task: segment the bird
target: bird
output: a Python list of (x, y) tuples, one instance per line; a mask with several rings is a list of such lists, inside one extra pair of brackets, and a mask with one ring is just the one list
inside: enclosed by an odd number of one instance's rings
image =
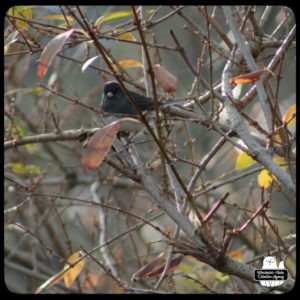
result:
[(103, 97), (101, 105), (101, 108), (104, 112), (116, 115), (131, 117), (138, 118), (139, 114), (132, 103), (132, 100), (137, 108), (138, 107), (141, 112), (147, 111), (148, 112), (154, 110), (154, 103), (153, 99), (149, 97), (143, 96), (133, 91), (129, 90), (127, 92), (131, 95), (131, 99), (129, 99), (118, 82), (114, 81), (110, 81), (105, 83), (103, 91)]
[[(104, 84), (102, 101), (100, 107), (105, 114), (105, 118), (106, 122), (116, 121), (118, 119), (123, 118), (120, 131), (125, 131), (132, 132), (141, 131), (145, 128), (143, 123), (140, 118), (140, 113), (136, 110), (135, 106), (140, 110), (138, 111), (145, 113), (146, 119), (151, 123), (155, 120), (154, 105), (154, 100), (149, 97), (141, 95), (128, 89), (127, 91), (131, 96), (131, 100), (123, 90), (118, 81), (109, 81)], [(183, 106), (176, 104), (172, 99), (168, 99), (163, 102), (158, 104), (164, 109), (164, 112), (169, 114), (173, 117), (178, 117), (181, 119), (199, 119), (201, 112), (196, 113), (187, 109)], [(123, 117), (130, 117), (130, 120), (127, 120)], [(136, 122), (132, 121), (136, 120)]]

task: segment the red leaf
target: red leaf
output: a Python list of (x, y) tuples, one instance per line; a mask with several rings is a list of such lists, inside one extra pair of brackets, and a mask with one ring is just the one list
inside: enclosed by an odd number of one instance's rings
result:
[(74, 31), (74, 29), (72, 29), (58, 35), (51, 40), (45, 47), (41, 55), (37, 71), (37, 74), (40, 79), (44, 78), (55, 57), (62, 49), (64, 45), (70, 36)]
[(84, 170), (93, 169), (97, 168), (103, 161), (111, 147), (120, 128), (120, 121), (118, 120), (107, 125), (98, 131), (91, 139), (89, 143), (85, 149), (82, 156), (82, 164)]
[[(181, 262), (183, 257), (183, 255), (179, 255), (179, 256), (172, 258), (172, 260), (169, 267), (168, 272), (173, 272), (176, 268)], [(165, 263), (156, 268), (151, 272), (150, 272), (145, 275), (146, 277), (159, 276), (161, 275), (165, 267)]]
[(234, 77), (230, 81), (231, 84), (240, 84), (253, 83), (259, 80), (262, 76), (262, 75), (268, 70), (264, 68), (264, 69), (259, 70), (254, 72), (249, 73)]
[[(162, 273), (165, 267), (165, 257), (164, 252), (157, 257), (151, 261), (146, 265), (136, 272), (133, 276), (135, 279), (136, 277), (143, 278), (155, 276), (160, 276)], [(181, 254), (177, 256), (172, 258), (168, 271), (169, 272), (173, 272), (176, 268), (181, 262), (184, 255)]]
[(161, 253), (160, 255), (151, 261), (136, 272), (133, 276), (135, 278), (139, 277), (140, 278), (146, 277), (147, 275), (148, 274), (154, 270), (157, 266), (163, 262), (163, 259), (164, 253)]

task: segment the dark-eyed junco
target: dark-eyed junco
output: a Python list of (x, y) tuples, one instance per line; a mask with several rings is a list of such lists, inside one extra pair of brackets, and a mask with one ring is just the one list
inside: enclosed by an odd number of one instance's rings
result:
[[(113, 114), (117, 114), (123, 116), (138, 117), (139, 115), (134, 106), (130, 101), (127, 96), (122, 89), (119, 83), (115, 81), (110, 81), (105, 84), (103, 93), (104, 93), (102, 101), (101, 108), (104, 112)], [(141, 111), (150, 111), (154, 109), (154, 104), (152, 99), (148, 97), (140, 95), (132, 91), (128, 90), (134, 103)]]
[[(101, 105), (102, 110), (110, 115), (115, 118), (125, 117), (129, 117), (138, 118), (140, 113), (137, 112), (129, 99), (122, 89), (119, 83), (115, 81), (110, 81), (105, 83), (103, 94), (103, 97)], [(178, 105), (172, 100), (165, 100), (162, 104), (164, 111), (168, 113), (172, 116), (176, 118), (185, 119), (194, 119), (198, 120), (200, 116), (199, 113), (196, 113), (185, 108), (184, 106)], [(154, 110), (154, 103), (153, 99), (145, 96), (140, 95), (135, 92), (128, 90), (131, 96), (132, 100), (139, 109), (140, 111), (144, 111), (148, 112), (147, 119), (150, 120), (155, 118), (154, 113), (149, 113)]]

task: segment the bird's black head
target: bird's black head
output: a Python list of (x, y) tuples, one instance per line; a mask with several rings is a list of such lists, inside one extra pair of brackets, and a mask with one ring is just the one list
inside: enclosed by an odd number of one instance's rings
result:
[[(105, 84), (103, 92), (104, 93), (101, 108), (105, 112), (115, 114), (131, 116), (138, 116), (137, 112), (117, 81), (110, 81)], [(153, 109), (153, 100), (150, 98), (142, 96), (132, 91), (128, 91), (130, 94), (133, 101), (138, 108), (142, 111), (147, 111)]]
[(103, 91), (105, 96), (107, 96), (109, 98), (113, 98), (115, 96), (120, 95), (124, 95), (124, 93), (121, 87), (118, 82), (114, 81), (110, 81), (105, 83), (104, 89)]

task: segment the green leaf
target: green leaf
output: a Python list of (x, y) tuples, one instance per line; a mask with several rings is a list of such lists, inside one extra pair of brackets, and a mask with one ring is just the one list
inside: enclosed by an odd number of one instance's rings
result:
[[(114, 12), (111, 12), (104, 15), (100, 17), (96, 20), (95, 24), (97, 27), (109, 22), (127, 17), (129, 17), (133, 15), (132, 11), (118, 11)], [(144, 11), (148, 14), (150, 14), (154, 12), (154, 10), (148, 9)]]
[(22, 163), (11, 163), (6, 166), (9, 167), (10, 167), (13, 172), (17, 174), (26, 175), (30, 174), (33, 175), (39, 175), (41, 172), (40, 167), (35, 165), (26, 165)]
[(216, 272), (216, 280), (217, 280), (224, 283), (224, 282), (228, 282), (230, 280), (230, 276), (220, 272)]
[(39, 88), (19, 88), (13, 89), (9, 91), (4, 95), (7, 96), (18, 93), (23, 94), (31, 94), (35, 96), (42, 96), (44, 94), (45, 90), (41, 88), (37, 87)]
[(114, 12), (108, 13), (100, 17), (96, 20), (95, 24), (97, 27), (104, 24), (109, 22), (115, 20), (123, 18), (132, 16), (132, 11), (116, 11), (118, 12)]

